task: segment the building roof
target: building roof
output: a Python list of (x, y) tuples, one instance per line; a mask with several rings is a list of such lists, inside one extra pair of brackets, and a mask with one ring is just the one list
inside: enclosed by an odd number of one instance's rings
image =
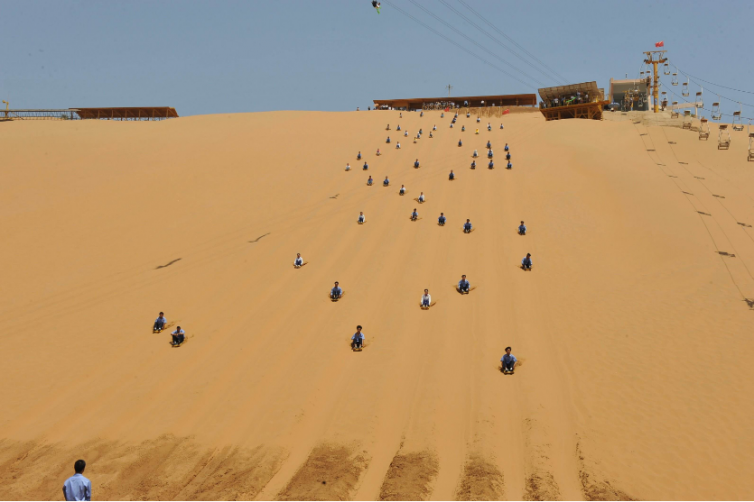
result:
[(577, 92), (588, 93), (593, 96), (599, 96), (600, 91), (597, 85), (596, 81), (567, 85), (563, 86), (557, 86), (537, 89), (543, 100), (550, 100), (554, 98), (558, 98), (564, 95), (574, 94)]
[(462, 103), (465, 101), (472, 103), (478, 103), (482, 101), (486, 103), (499, 105), (502, 101), (505, 105), (517, 102), (523, 106), (537, 104), (536, 94), (515, 94), (511, 95), (493, 95), (438, 97), (410, 98), (386, 99), (376, 99), (372, 101), (377, 105), (390, 104), (398, 102), (403, 103), (427, 103), (446, 102), (451, 101), (455, 103)]
[(79, 116), (82, 119), (136, 119), (159, 118), (178, 118), (175, 108), (169, 107), (108, 107), (106, 108), (72, 108)]

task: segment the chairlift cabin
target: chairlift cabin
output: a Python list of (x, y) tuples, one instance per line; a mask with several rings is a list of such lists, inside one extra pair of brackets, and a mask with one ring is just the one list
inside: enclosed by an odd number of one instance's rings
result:
[(692, 121), (691, 114), (690, 110), (685, 110), (684, 113), (684, 120), (682, 125), (682, 129), (687, 129), (691, 130)]
[(677, 101), (673, 101), (672, 103), (671, 110), (671, 118), (677, 118), (679, 117), (679, 113), (677, 107), (678, 103)]
[(698, 107), (702, 108), (704, 107), (704, 103), (702, 97), (702, 92), (700, 91), (696, 93), (696, 97), (695, 101)]
[(741, 120), (741, 116), (742, 110), (741, 111), (737, 111), (733, 112), (732, 129), (735, 131), (743, 131), (744, 128)]
[(718, 146), (718, 150), (723, 149), (727, 150), (730, 147), (731, 139), (730, 133), (729, 133), (727, 124), (719, 124)]
[(688, 82), (684, 82), (682, 88), (682, 96), (688, 97), (690, 95), (689, 92)]
[(670, 75), (671, 73), (669, 68), (669, 64), (667, 63), (665, 63), (664, 66), (664, 75)]
[(679, 84), (678, 78), (678, 74), (674, 72), (672, 75), (671, 82), (673, 86), (678, 86)]
[(722, 115), (720, 109), (720, 105), (718, 102), (714, 102), (712, 106), (711, 117), (713, 120), (717, 121), (721, 120)]
[(708, 120), (702, 116), (699, 131), (699, 140), (708, 140), (711, 131), (708, 122)]
[(749, 143), (748, 156), (747, 160), (749, 161), (753, 161), (754, 159), (754, 133), (751, 132), (751, 121), (750, 119), (748, 129)]

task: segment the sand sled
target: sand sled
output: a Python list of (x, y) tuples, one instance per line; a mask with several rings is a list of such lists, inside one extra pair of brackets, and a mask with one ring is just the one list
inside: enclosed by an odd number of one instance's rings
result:
[(332, 298), (329, 294), (328, 297), (332, 302), (337, 302), (341, 299), (342, 299), (345, 294), (345, 292), (343, 292), (339, 298)]
[(360, 225), (362, 225), (366, 223), (366, 221), (361, 222), (359, 221), (356, 222)]
[(414, 198), (413, 200), (420, 204), (422, 204), (426, 202), (426, 200), (424, 201), (420, 201), (419, 198)]
[(417, 217), (419, 218), (414, 219), (410, 217), (409, 216), (410, 221), (418, 221), (422, 219), (422, 217)]
[(463, 233), (467, 234), (468, 233), (473, 233), (476, 229), (477, 228), (473, 228), (468, 232), (467, 232), (462, 228)]
[(468, 294), (476, 289), (476, 286), (471, 286), (468, 292), (463, 292), (459, 289), (457, 285), (454, 285), (455, 289), (458, 293), (463, 295)]
[(420, 308), (423, 310), (428, 310), (432, 307), (436, 305), (436, 301), (433, 301), (428, 307), (423, 305), (420, 302)]
[(296, 264), (293, 265), (295, 269), (298, 269), (304, 266), (309, 263), (306, 260), (302, 265), (298, 266), (294, 265)]
[(505, 374), (512, 375), (514, 374), (514, 370), (510, 371), (503, 369), (502, 368), (502, 372), (505, 376)]
[(176, 344), (173, 343), (171, 339), (171, 341), (170, 344), (172, 348), (176, 348), (180, 347), (188, 341), (188, 337), (186, 336), (185, 335), (183, 342)]

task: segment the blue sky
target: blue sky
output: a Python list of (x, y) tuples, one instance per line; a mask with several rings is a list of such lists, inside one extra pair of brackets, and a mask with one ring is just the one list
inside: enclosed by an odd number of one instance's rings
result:
[[(482, 21), (457, 0), (383, 0), (381, 15), (373, 11), (370, 0), (252, 0), (70, 1), (0, 0), (0, 98), (10, 100), (12, 108), (59, 108), (97, 106), (173, 106), (183, 115), (294, 109), (335, 111), (369, 107), (373, 98), (446, 95), (445, 85), (451, 84), (455, 95), (494, 94), (533, 92), (542, 84), (555, 85), (558, 78), (531, 67), (477, 29), (481, 27), (528, 59), (526, 55)], [(638, 75), (644, 50), (652, 50), (654, 42), (664, 40), (671, 62), (686, 72), (711, 82), (754, 92), (754, 71), (748, 33), (754, 10), (751, 0), (681, 1), (553, 1), (462, 0), (493, 25), (569, 82), (595, 81), (607, 88), (610, 78)], [(713, 91), (754, 105), (754, 95), (705, 85), (705, 102), (713, 102)], [(509, 73), (498, 71), (417, 23), (416, 19)], [(430, 15), (421, 6), (474, 41), (477, 46)], [(472, 26), (444, 3), (478, 24)], [(754, 107), (744, 107), (744, 115), (754, 117)], [(739, 106), (723, 100), (728, 113)]]

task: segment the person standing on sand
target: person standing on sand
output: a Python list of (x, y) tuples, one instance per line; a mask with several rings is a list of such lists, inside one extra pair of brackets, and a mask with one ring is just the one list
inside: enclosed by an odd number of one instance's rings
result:
[(515, 367), (517, 363), (517, 360), (515, 356), (511, 354), (511, 347), (505, 347), (505, 355), (501, 358), (502, 368), (502, 372), (505, 374), (513, 374)]
[(86, 467), (86, 462), (80, 459), (75, 462), (74, 466), (75, 474), (64, 482), (63, 488), (64, 499), (67, 501), (91, 501), (91, 481), (82, 475)]

